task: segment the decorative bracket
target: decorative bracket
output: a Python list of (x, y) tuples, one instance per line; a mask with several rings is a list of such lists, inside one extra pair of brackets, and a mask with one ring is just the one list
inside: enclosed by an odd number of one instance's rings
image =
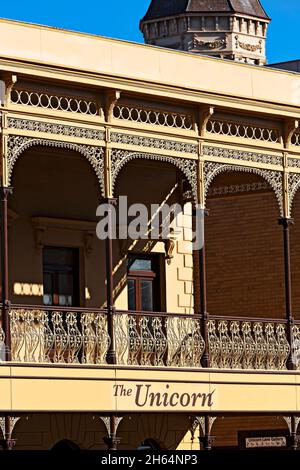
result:
[(104, 111), (105, 119), (107, 123), (111, 122), (111, 121), (113, 117), (113, 111), (115, 106), (121, 95), (121, 92), (116, 90), (110, 90), (106, 92), (104, 100)]
[(2, 75), (1, 73), (0, 88), (0, 104), (3, 106), (7, 107), (10, 101), (10, 97), (13, 87), (17, 81), (17, 76), (13, 74), (9, 73), (3, 73)]
[[(111, 416), (97, 416), (99, 417), (94, 417), (95, 420), (100, 419), (104, 424), (106, 428), (107, 432), (108, 435), (111, 436), (113, 434), (111, 426)], [(115, 421), (115, 429), (114, 431), (116, 435), (120, 424), (124, 417), (120, 417), (116, 416), (114, 417)]]
[[(295, 417), (289, 416), (283, 416), (283, 418), (285, 421), (288, 427), (290, 434), (294, 433), (292, 432), (297, 432), (298, 427), (300, 422), (300, 417), (296, 416)], [(294, 418), (294, 422), (293, 424), (293, 420)]]
[(207, 106), (209, 107), (200, 108), (199, 111), (199, 133), (200, 137), (203, 137), (205, 133), (208, 121), (212, 116), (214, 113), (215, 108), (211, 106)]
[(284, 137), (283, 135), (284, 141), (284, 146), (287, 150), (290, 146), (292, 137), (297, 129), (299, 128), (299, 124), (300, 124), (299, 120), (295, 119), (287, 119), (289, 120), (285, 120), (284, 125)]
[(212, 427), (217, 418), (218, 417), (209, 417), (209, 428), (207, 431), (205, 428), (205, 416), (196, 416), (195, 419), (198, 423), (202, 431), (203, 435), (207, 434), (205, 433), (207, 432), (210, 436), (212, 428)]
[(9, 421), (9, 431), (10, 429), (9, 435), (7, 435), (6, 430), (6, 420), (7, 418), (1, 415), (0, 420), (0, 427), (2, 432), (3, 438), (0, 442), (4, 450), (12, 450), (16, 443), (16, 439), (12, 439), (12, 435), (15, 427), (17, 423), (21, 418), (21, 416), (17, 416), (13, 417), (10, 416), (8, 417)]

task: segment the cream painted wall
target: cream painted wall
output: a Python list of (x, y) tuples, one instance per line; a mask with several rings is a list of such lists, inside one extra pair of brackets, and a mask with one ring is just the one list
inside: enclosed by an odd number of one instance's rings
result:
[(300, 96), (298, 92), (300, 81), (299, 75), (260, 67), (244, 65), (225, 60), (214, 59), (176, 51), (166, 50), (154, 47), (88, 35), (0, 19), (0, 53), (1, 57), (16, 58), (23, 60), (44, 63), (108, 75), (119, 76), (136, 80), (145, 80), (151, 83), (158, 83), (171, 85), (192, 90), (198, 90), (234, 96), (240, 96), (277, 103), (285, 103), (292, 106), (300, 106)]
[[(41, 287), (43, 283), (42, 260), (42, 247), (38, 246), (41, 241), (44, 245), (68, 247), (79, 247), (81, 254), (81, 276), (82, 286), (88, 288), (90, 299), (85, 299), (84, 288), (81, 294), (81, 304), (90, 307), (104, 307), (106, 298), (105, 285), (105, 243), (94, 237), (89, 255), (85, 250), (84, 233), (70, 228), (67, 220), (94, 221), (95, 227), (97, 222), (96, 209), (100, 198), (98, 184), (89, 163), (85, 161), (83, 156), (72, 152), (41, 148), (28, 151), (21, 155), (14, 169), (13, 178), (14, 191), (8, 203), (16, 218), (11, 222), (9, 243), (10, 251), (11, 294), (13, 303), (42, 304), (42, 294)], [(191, 245), (191, 205), (187, 204), (178, 218), (178, 225), (174, 226), (175, 247), (172, 261), (166, 262), (164, 244), (160, 242), (139, 241), (130, 245), (125, 241), (116, 240), (113, 244), (114, 258), (114, 278), (116, 305), (117, 309), (124, 310), (128, 309), (127, 294), (127, 281), (126, 250), (137, 253), (157, 253), (162, 255), (163, 275), (161, 285), (163, 305), (167, 311), (175, 313), (193, 313), (193, 269)], [(128, 205), (135, 202), (143, 202), (150, 210), (150, 203), (165, 203), (172, 204), (178, 202), (176, 171), (174, 166), (157, 162), (147, 162), (140, 160), (129, 163), (120, 174), (116, 186), (116, 195), (128, 195)], [(45, 217), (65, 220), (65, 228), (46, 227), (45, 233), (41, 235), (34, 228), (31, 217)], [(22, 295), (20, 295), (20, 284), (23, 288)], [(40, 286), (39, 295), (34, 295)]]

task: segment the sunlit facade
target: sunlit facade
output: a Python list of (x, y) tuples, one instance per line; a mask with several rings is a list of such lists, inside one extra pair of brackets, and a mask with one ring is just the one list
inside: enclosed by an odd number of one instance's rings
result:
[[(1, 180), (2, 204), (1, 254), (2, 258), (2, 304), (0, 402), (3, 447), (18, 450), (38, 450), (64, 448), (133, 450), (138, 448), (194, 450), (216, 448), (297, 447), (300, 382), (297, 348), (300, 337), (300, 249), (299, 245), (300, 187), (299, 75), (258, 65), (131, 43), (0, 19)], [(141, 202), (146, 207), (179, 204), (182, 209), (170, 234), (136, 240), (128, 238), (100, 240), (96, 234), (98, 205), (106, 202), (110, 216), (120, 207), (120, 196), (127, 196), (128, 207)], [(193, 238), (197, 227), (196, 214), (203, 216), (204, 244), (194, 250)], [(125, 224), (117, 218), (118, 230)]]

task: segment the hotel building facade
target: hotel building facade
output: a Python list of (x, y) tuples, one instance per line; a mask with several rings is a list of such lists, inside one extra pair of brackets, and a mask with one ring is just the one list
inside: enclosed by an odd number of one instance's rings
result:
[[(2, 308), (0, 382), (0, 420), (3, 448), (22, 450), (65, 448), (131, 450), (139, 448), (196, 450), (202, 448), (298, 447), (297, 430), (300, 418), (300, 368), (298, 355), (300, 336), (300, 111), (300, 76), (296, 73), (265, 66), (265, 43), (269, 18), (258, 1), (174, 2), (176, 9), (167, 11), (153, 0), (140, 26), (148, 44), (144, 45), (0, 19), (1, 208)], [(128, 207), (140, 203), (146, 206), (180, 203), (182, 210), (167, 237), (163, 232), (138, 240), (112, 238), (114, 215), (120, 204), (120, 196), (127, 196)], [(96, 235), (98, 205), (106, 203), (111, 236), (102, 241)], [(204, 243), (194, 250), (193, 238), (199, 216), (204, 230)], [(124, 228), (123, 222), (118, 218), (117, 229)]]

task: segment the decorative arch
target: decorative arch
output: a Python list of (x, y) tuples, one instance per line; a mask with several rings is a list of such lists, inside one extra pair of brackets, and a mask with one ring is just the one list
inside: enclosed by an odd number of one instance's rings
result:
[(9, 136), (8, 139), (7, 167), (8, 167), (8, 185), (10, 185), (14, 167), (18, 159), (23, 152), (28, 149), (35, 146), (45, 146), (59, 148), (76, 151), (83, 155), (89, 162), (93, 168), (100, 184), (100, 188), (102, 196), (105, 197), (104, 180), (104, 161), (103, 156), (104, 152), (103, 148), (95, 146), (52, 140), (19, 136)]
[(236, 172), (234, 171), (253, 173), (258, 175), (265, 179), (273, 190), (275, 194), (279, 206), (280, 216), (282, 217), (284, 216), (283, 203), (283, 180), (282, 173), (278, 171), (261, 169), (244, 166), (226, 164), (214, 162), (205, 162), (204, 168), (205, 188), (204, 187), (205, 195), (205, 200), (210, 186), (215, 178), (220, 174), (224, 172)]
[(138, 152), (131, 152), (123, 150), (118, 150), (114, 149), (111, 154), (111, 167), (112, 189), (113, 192), (114, 190), (118, 175), (124, 166), (131, 161), (136, 159), (140, 159), (155, 160), (164, 162), (169, 163), (181, 170), (187, 179), (191, 187), (192, 194), (196, 203), (197, 201), (198, 186), (197, 177), (198, 174), (197, 169), (197, 160), (184, 158), (167, 156), (163, 155), (146, 153)]
[(289, 192), (288, 190), (289, 196), (289, 216), (291, 216), (292, 212), (293, 203), (296, 195), (300, 187), (300, 174), (298, 173), (289, 173), (288, 176), (288, 184)]

